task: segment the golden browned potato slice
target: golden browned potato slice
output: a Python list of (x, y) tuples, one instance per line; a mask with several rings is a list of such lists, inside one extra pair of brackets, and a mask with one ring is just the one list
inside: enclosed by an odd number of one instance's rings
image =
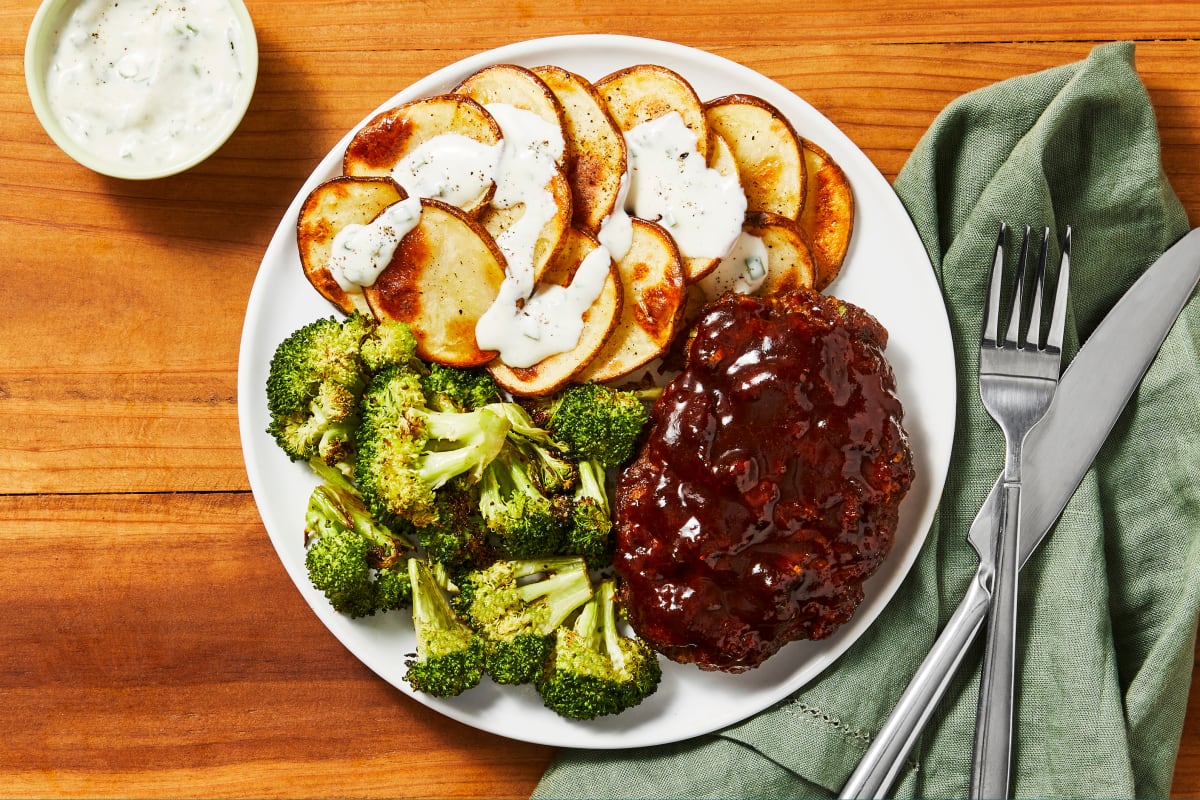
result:
[(750, 214), (744, 227), (746, 233), (760, 238), (766, 248), (768, 259), (766, 280), (755, 294), (767, 296), (785, 293), (800, 288), (811, 288), (815, 285), (816, 267), (814, 257), (805, 237), (795, 221), (782, 216), (766, 213)]
[(848, 248), (853, 228), (855, 212), (853, 192), (846, 175), (837, 163), (821, 148), (808, 140), (802, 141), (808, 177), (805, 203), (799, 220), (801, 228), (808, 237), (817, 266), (816, 289), (823, 290), (834, 280), (840, 271)]
[(575, 225), (591, 233), (597, 233), (602, 222), (615, 209), (626, 164), (626, 149), (625, 140), (598, 92), (587, 79), (556, 66), (541, 66), (533, 69), (556, 96), (564, 112), (568, 179), (573, 191), (573, 220)]
[[(609, 268), (609, 275), (599, 296), (583, 316), (583, 329), (577, 344), (572, 350), (553, 355), (528, 368), (513, 368), (494, 360), (489, 367), (492, 376), (500, 386), (515, 395), (533, 396), (549, 394), (567, 383), (588, 364), (599, 351), (618, 322), (623, 298), (616, 266), (607, 258)], [(586, 257), (601, 246), (592, 235), (572, 227), (565, 238), (564, 245), (545, 276), (543, 283), (568, 286)]]
[(465, 79), (454, 89), (452, 93), (467, 96), (484, 106), (495, 103), (508, 105), (536, 114), (544, 120), (558, 127), (565, 135), (566, 125), (563, 108), (557, 96), (538, 75), (528, 68), (511, 64), (498, 64), (481, 69)]
[(734, 94), (710, 101), (704, 107), (707, 125), (727, 142), (733, 154), (741, 184), (746, 194), (749, 212), (765, 211), (794, 219), (799, 216), (805, 197), (805, 163), (800, 140), (788, 120), (774, 107), (760, 98), (750, 95)]
[[(443, 134), (457, 134), (490, 146), (496, 145), (503, 138), (499, 126), (480, 104), (463, 95), (448, 94), (414, 101), (381, 112), (358, 131), (347, 146), (343, 159), (343, 174), (354, 176), (389, 175), (402, 160), (423, 144)], [(476, 211), (487, 204), (494, 191), (494, 184), (488, 184), (479, 196), (461, 205), (468, 212)]]
[(617, 126), (623, 131), (629, 131), (640, 124), (660, 117), (674, 111), (680, 114), (685, 124), (697, 136), (697, 151), (707, 158), (708, 137), (703, 105), (692, 86), (680, 75), (665, 67), (649, 64), (633, 66), (613, 73), (596, 82), (596, 90), (604, 100)]
[(656, 358), (666, 351), (679, 328), (687, 296), (682, 263), (673, 239), (657, 224), (634, 218), (633, 223), (633, 242), (629, 253), (617, 263), (623, 294), (622, 307), (619, 324), (610, 334), (603, 348), (574, 379), (579, 382), (611, 380), (626, 375)]
[[(546, 188), (554, 198), (555, 212), (540, 228), (533, 243), (532, 254), (522, 254), (522, 261), (531, 265), (535, 283), (540, 280), (558, 251), (570, 227), (572, 212), (571, 187), (564, 173), (559, 171), (554, 174)], [(529, 224), (522, 222), (526, 206), (522, 203), (511, 207), (501, 208), (491, 205), (484, 209), (479, 217), (485, 229), (499, 243), (504, 232), (514, 225)], [(519, 234), (513, 237), (514, 243), (522, 241), (525, 237)], [(508, 264), (511, 269), (515, 263), (512, 258), (507, 258)], [(507, 245), (500, 245), (503, 251)]]
[(475, 324), (496, 298), (504, 273), (504, 259), (494, 242), (480, 224), (457, 208), (435, 200), (422, 199), (421, 221), (400, 241), (392, 260), (373, 285), (363, 290), (370, 308), (377, 318), (405, 321), (411, 328), (418, 342), (417, 354), (425, 360), (458, 367), (482, 365), (495, 358), (496, 352), (481, 350), (476, 343)]
[(297, 225), (297, 244), (303, 271), (314, 288), (340, 310), (348, 314), (356, 310), (368, 312), (366, 300), (360, 292), (349, 293), (342, 289), (328, 268), (335, 235), (349, 225), (366, 225), (388, 206), (405, 199), (407, 194), (392, 179), (385, 177), (356, 177), (338, 176), (313, 188), (300, 210)]

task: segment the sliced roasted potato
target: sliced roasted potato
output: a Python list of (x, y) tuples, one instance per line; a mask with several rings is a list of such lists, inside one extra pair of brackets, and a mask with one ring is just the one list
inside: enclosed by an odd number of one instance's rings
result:
[(788, 120), (774, 107), (760, 98), (750, 95), (734, 94), (710, 101), (704, 107), (706, 122), (710, 129), (720, 134), (732, 151), (740, 181), (747, 197), (749, 212), (769, 212), (794, 219), (798, 217), (805, 199), (805, 163), (800, 140)]
[(784, 293), (802, 287), (810, 288), (814, 285), (815, 267), (813, 256), (805, 238), (796, 221), (779, 215), (760, 212), (749, 216), (743, 227), (743, 234), (727, 258), (711, 273), (699, 282), (706, 300), (712, 300), (729, 291), (750, 293), (766, 296)]
[[(531, 269), (534, 283), (540, 280), (558, 251), (570, 226), (572, 214), (571, 187), (564, 173), (557, 170), (546, 187), (554, 201), (553, 213), (537, 231), (523, 231), (523, 226), (535, 224), (538, 217), (525, 218), (525, 203), (503, 208), (491, 204), (481, 212), (480, 219), (485, 228), (494, 238), (505, 253), (508, 269), (526, 268)], [(510, 238), (503, 236), (511, 227)]]
[(596, 89), (587, 79), (556, 66), (542, 66), (532, 69), (557, 97), (564, 112), (568, 179), (573, 191), (573, 220), (575, 225), (591, 233), (598, 232), (601, 224), (615, 209), (626, 164), (626, 147), (624, 138)]
[(356, 177), (338, 176), (313, 188), (300, 210), (297, 225), (297, 244), (303, 272), (316, 290), (343, 312), (368, 311), (366, 300), (360, 292), (349, 293), (342, 289), (328, 268), (334, 237), (349, 225), (366, 225), (387, 207), (406, 198), (404, 190), (389, 177)]
[(418, 342), (418, 355), (425, 360), (458, 367), (482, 365), (495, 358), (496, 352), (480, 350), (475, 339), (475, 324), (496, 298), (505, 270), (503, 256), (490, 236), (479, 223), (457, 208), (436, 200), (422, 199), (421, 221), (400, 242), (391, 261), (373, 285), (363, 290), (371, 311), (380, 319), (393, 319), (408, 322)]
[(579, 382), (611, 380), (626, 375), (656, 358), (666, 351), (678, 330), (687, 297), (683, 266), (673, 239), (657, 224), (634, 218), (633, 223), (633, 242), (629, 253), (617, 263), (623, 294), (620, 320), (600, 351), (574, 379)]
[(782, 294), (800, 288), (811, 288), (815, 285), (816, 273), (815, 260), (806, 238), (794, 220), (778, 215), (760, 213), (750, 215), (744, 227), (745, 232), (761, 239), (766, 248), (768, 259), (766, 279), (756, 293), (763, 296)]
[(808, 178), (805, 203), (799, 220), (801, 229), (808, 237), (817, 267), (816, 288), (823, 291), (839, 273), (847, 251), (853, 228), (855, 209), (853, 193), (846, 175), (837, 163), (821, 148), (808, 140), (802, 140)]
[[(534, 396), (551, 393), (567, 383), (587, 365), (600, 350), (618, 322), (623, 298), (616, 265), (605, 255), (608, 266), (608, 275), (600, 294), (583, 316), (583, 328), (577, 344), (572, 350), (550, 356), (528, 368), (513, 368), (496, 361), (489, 365), (489, 371), (500, 386), (515, 395)], [(545, 275), (543, 286), (551, 284), (563, 287), (569, 286), (586, 258), (600, 248), (599, 242), (590, 234), (570, 227), (565, 238), (564, 245)]]
[[(557, 97), (540, 77), (528, 68), (512, 64), (497, 64), (482, 69), (465, 78), (452, 92), (470, 97), (482, 106), (493, 104), (505, 104), (533, 113), (562, 131), (565, 141), (566, 129), (564, 110)], [(559, 160), (560, 165), (565, 163), (565, 152)]]
[[(479, 103), (464, 95), (447, 94), (414, 101), (384, 111), (367, 123), (352, 138), (343, 156), (343, 173), (352, 176), (391, 175), (403, 159), (425, 143), (444, 134), (456, 134), (476, 141), (485, 146), (496, 146), (503, 136), (498, 125)], [(478, 178), (480, 191), (457, 204), (469, 213), (485, 207), (495, 189), (489, 174)], [(462, 187), (443, 187), (442, 191), (453, 191)]]
[(681, 76), (666, 67), (644, 64), (623, 69), (609, 75), (596, 82), (596, 90), (604, 100), (617, 126), (623, 131), (631, 130), (640, 124), (660, 117), (674, 111), (680, 114), (685, 124), (697, 136), (697, 151), (707, 158), (708, 138), (703, 106), (693, 87)]

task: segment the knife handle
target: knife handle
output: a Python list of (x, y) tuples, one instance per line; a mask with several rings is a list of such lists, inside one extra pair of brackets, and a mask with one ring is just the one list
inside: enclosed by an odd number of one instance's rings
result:
[(877, 798), (885, 796), (901, 770), (907, 757), (943, 695), (970, 645), (981, 628), (991, 601), (991, 593), (984, 581), (985, 571), (982, 567), (970, 582), (967, 592), (917, 671), (892, 712), (843, 788), (840, 798)]
[(973, 800), (1009, 797), (1014, 704), (1017, 598), (1020, 543), (1020, 484), (1006, 482), (1003, 487), (999, 512), (995, 559), (996, 567), (992, 606), (988, 619), (986, 643), (982, 668), (974, 746), (970, 796)]

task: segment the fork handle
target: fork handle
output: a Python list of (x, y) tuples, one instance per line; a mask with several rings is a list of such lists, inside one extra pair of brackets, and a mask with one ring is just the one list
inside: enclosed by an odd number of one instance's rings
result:
[(1005, 483), (1002, 489), (996, 541), (996, 567), (992, 606), (988, 617), (987, 638), (982, 667), (972, 769), (970, 798), (1009, 798), (1011, 763), (1016, 659), (1016, 628), (1020, 535), (1020, 483)]
[(991, 599), (990, 589), (985, 586), (983, 567), (972, 579), (963, 598), (900, 698), (892, 713), (872, 742), (863, 758), (842, 789), (840, 798), (877, 798), (885, 796), (897, 777), (914, 745), (944, 694), (971, 644), (982, 627)]

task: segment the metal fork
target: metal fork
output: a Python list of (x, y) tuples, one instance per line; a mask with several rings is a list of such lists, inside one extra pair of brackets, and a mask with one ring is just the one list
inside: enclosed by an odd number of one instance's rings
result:
[(1053, 399), (1061, 370), (1061, 354), (1069, 277), (1071, 228), (1066, 229), (1050, 324), (1045, 339), (1041, 340), (1043, 296), (1046, 282), (1049, 228), (1044, 228), (1028, 314), (1024, 311), (1031, 230), (1026, 225), (1012, 290), (1009, 318), (1004, 338), (1000, 338), (1002, 283), (1005, 265), (1007, 225), (1002, 223), (996, 247), (980, 346), (979, 390), (983, 405), (1002, 430), (1007, 444), (994, 547), (995, 569), (980, 690), (971, 782), (971, 798), (1009, 797), (1015, 678), (1016, 625), (1022, 449), (1026, 434), (1043, 418)]

